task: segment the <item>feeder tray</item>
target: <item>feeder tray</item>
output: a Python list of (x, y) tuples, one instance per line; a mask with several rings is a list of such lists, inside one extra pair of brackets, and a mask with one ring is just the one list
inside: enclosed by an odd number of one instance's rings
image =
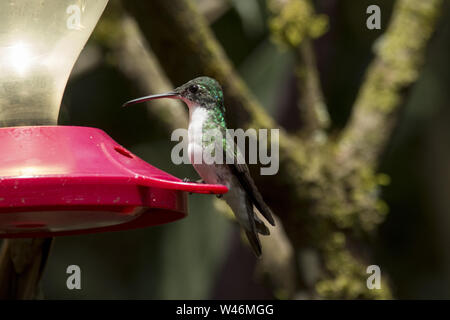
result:
[(221, 194), (228, 192), (226, 186), (192, 183), (188, 183), (150, 165), (121, 146), (104, 132), (95, 128), (67, 126), (26, 126), (18, 127), (0, 128), (0, 143), (2, 150), (0, 161), (0, 237), (7, 238), (30, 237), (48, 237), (134, 229), (167, 223), (183, 218), (187, 215), (187, 192), (198, 193)]

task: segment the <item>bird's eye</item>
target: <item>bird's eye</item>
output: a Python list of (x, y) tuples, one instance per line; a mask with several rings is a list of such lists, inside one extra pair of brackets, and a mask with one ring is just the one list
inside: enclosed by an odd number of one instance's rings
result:
[(196, 93), (199, 89), (198, 85), (194, 85), (196, 84), (192, 85), (187, 89), (192, 93)]

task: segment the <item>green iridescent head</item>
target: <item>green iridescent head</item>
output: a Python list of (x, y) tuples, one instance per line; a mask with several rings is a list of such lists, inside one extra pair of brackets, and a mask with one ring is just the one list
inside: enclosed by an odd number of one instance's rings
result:
[(223, 94), (222, 89), (219, 83), (215, 79), (204, 76), (193, 79), (179, 87), (174, 90), (175, 93), (179, 94), (180, 98), (186, 102), (188, 106), (192, 105), (196, 105), (207, 108), (212, 108), (219, 107), (224, 112)]
[(126, 106), (133, 104), (156, 99), (167, 98), (180, 99), (184, 101), (189, 107), (194, 106), (198, 106), (210, 109), (214, 109), (219, 110), (223, 115), (225, 112), (223, 93), (220, 84), (213, 78), (202, 76), (189, 81), (181, 86), (168, 93), (148, 96), (132, 100), (123, 105)]

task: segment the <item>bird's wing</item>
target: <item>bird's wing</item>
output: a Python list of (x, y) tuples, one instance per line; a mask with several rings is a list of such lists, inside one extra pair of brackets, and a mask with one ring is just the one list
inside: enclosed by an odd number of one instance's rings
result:
[[(271, 209), (267, 205), (264, 201), (262, 196), (258, 190), (251, 176), (248, 168), (237, 147), (233, 141), (234, 147), (232, 151), (228, 148), (225, 148), (227, 155), (233, 154), (233, 163), (228, 164), (229, 167), (238, 179), (241, 184), (247, 193), (250, 197), (253, 203), (269, 223), (273, 226), (275, 226), (275, 222), (272, 216), (273, 214)], [(236, 161), (239, 159), (241, 161)]]

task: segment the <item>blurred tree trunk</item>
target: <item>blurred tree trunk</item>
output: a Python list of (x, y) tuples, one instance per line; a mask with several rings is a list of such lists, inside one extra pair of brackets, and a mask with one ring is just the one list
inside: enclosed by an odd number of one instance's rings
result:
[(3, 241), (0, 256), (0, 299), (16, 300), (17, 299), (36, 299), (39, 295), (39, 282), (46, 264), (52, 242), (52, 238), (46, 238), (44, 239), (8, 239)]

